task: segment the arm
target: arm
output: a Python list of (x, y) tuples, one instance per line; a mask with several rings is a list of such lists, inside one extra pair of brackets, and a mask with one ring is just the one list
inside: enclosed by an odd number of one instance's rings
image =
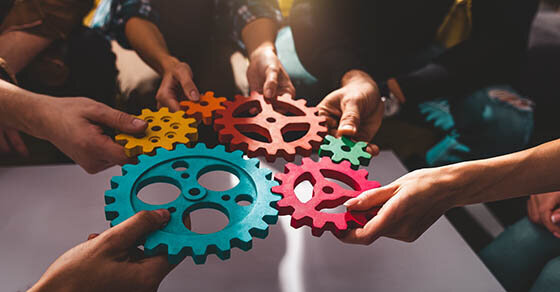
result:
[(112, 138), (104, 134), (101, 126), (107, 126), (126, 133), (136, 134), (143, 133), (147, 127), (147, 123), (134, 117), (87, 98), (56, 98), (29, 92), (0, 79), (0, 126), (18, 130), (51, 142), (88, 172), (95, 173), (117, 164), (131, 163), (135, 161), (127, 157), (122, 146), (114, 142)]
[(143, 254), (142, 250), (138, 249), (138, 243), (151, 233), (160, 229), (169, 221), (170, 216), (168, 210), (157, 210), (155, 211), (142, 211), (118, 225), (100, 234), (90, 234), (87, 241), (71, 249), (59, 257), (45, 272), (36, 284), (27, 291), (36, 292), (67, 291), (71, 292), (120, 291), (127, 291), (148, 292), (157, 291), (159, 285), (164, 278), (175, 266), (168, 263), (166, 254), (147, 258)]
[(383, 187), (365, 192), (357, 198), (348, 201), (344, 204), (351, 210), (366, 210), (376, 206), (383, 205), (378, 214), (363, 227), (351, 231), (343, 240), (352, 243), (370, 244), (378, 238), (384, 236), (406, 241), (412, 241), (416, 239), (444, 213), (450, 208), (470, 204), (500, 200), (536, 193), (544, 193), (560, 189), (560, 139), (528, 150), (494, 158), (462, 163), (436, 168), (414, 171)]
[(262, 94), (267, 98), (272, 98), (280, 95), (287, 94), (293, 97), (295, 96), (295, 89), (286, 71), (280, 61), (277, 54), (275, 46), (275, 42), (280, 20), (280, 13), (276, 1), (264, 0), (239, 0), (237, 1), (224, 1), (229, 3), (227, 9), (232, 20), (230, 22), (233, 30), (234, 40), (239, 35), (247, 51), (250, 63), (247, 72), (247, 76), (250, 88)]
[(191, 68), (187, 63), (181, 62), (176, 58), (170, 55), (165, 40), (158, 27), (150, 21), (137, 17), (132, 17), (126, 22), (125, 29), (125, 34), (130, 44), (140, 56), (147, 63), (162, 76), (162, 81), (156, 97), (159, 106), (166, 106), (172, 111), (176, 111), (180, 109), (179, 104), (179, 100), (184, 96), (192, 100), (197, 101), (200, 95), (198, 90), (193, 81), (193, 74)]

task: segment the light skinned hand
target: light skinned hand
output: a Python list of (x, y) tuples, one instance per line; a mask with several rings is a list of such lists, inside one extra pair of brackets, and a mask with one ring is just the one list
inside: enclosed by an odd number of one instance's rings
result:
[[(384, 108), (376, 82), (365, 72), (358, 70), (352, 70), (345, 74), (342, 80), (342, 87), (334, 91), (325, 97), (318, 106), (319, 110), (319, 114), (327, 118), (327, 125), (330, 134), (337, 137), (342, 136), (348, 136), (357, 141), (364, 141), (369, 143), (380, 128), (384, 112)], [(368, 152), (374, 155), (378, 155), (379, 149), (376, 145), (370, 144), (367, 148)]]
[(127, 157), (122, 146), (113, 141), (113, 138), (104, 134), (102, 128), (104, 126), (129, 134), (139, 134), (144, 132), (147, 126), (146, 122), (123, 112), (114, 109), (106, 105), (87, 98), (56, 98), (48, 97), (43, 100), (37, 124), (33, 129), (31, 134), (37, 137), (48, 140), (52, 143), (89, 173), (95, 173), (117, 164), (121, 165), (134, 162), (134, 160)]
[(264, 95), (265, 98), (273, 98), (287, 94), (291, 97), (295, 97), (295, 89), (287, 73), (273, 48), (269, 47), (261, 47), (252, 52), (249, 58), (250, 64), (247, 71), (247, 75), (249, 86), (251, 91), (256, 91)]
[(150, 233), (161, 228), (169, 221), (170, 215), (167, 210), (156, 210), (154, 211), (142, 211), (120, 224), (100, 234), (91, 234), (86, 241), (69, 250), (52, 263), (40, 279), (29, 291), (34, 292), (38, 291), (43, 292), (57, 291), (83, 292), (114, 291), (125, 292), (129, 291), (140, 292), (157, 291), (159, 285), (164, 278), (175, 266), (168, 263), (166, 255), (162, 255), (146, 258), (141, 250), (137, 248), (138, 243)]
[(4, 128), (0, 127), (0, 153), (4, 153), (6, 154), (11, 153), (14, 151), (20, 155), (24, 157), (29, 157), (29, 151), (22, 139), (18, 131), (14, 129), (8, 128)]
[(165, 66), (161, 84), (156, 95), (156, 99), (158, 108), (163, 107), (168, 107), (171, 112), (174, 112), (180, 110), (179, 102), (186, 98), (192, 101), (198, 101), (200, 98), (200, 94), (193, 80), (193, 74), (191, 68), (187, 63), (181, 62), (176, 59), (169, 63), (170, 64)]
[(531, 195), (529, 200), (527, 201), (528, 217), (533, 223), (542, 225), (546, 228), (556, 237), (560, 238), (560, 192), (553, 192), (543, 194)]
[(444, 191), (441, 185), (436, 183), (436, 178), (445, 175), (437, 169), (422, 169), (410, 173), (398, 179), (389, 185), (367, 191), (356, 198), (349, 200), (345, 203), (348, 210), (368, 210), (372, 208), (382, 206), (377, 215), (367, 222), (364, 227), (350, 230), (340, 239), (347, 243), (369, 245), (382, 236), (408, 242), (412, 242), (418, 238), (440, 217), (453, 205), (448, 198), (452, 198), (454, 192)]

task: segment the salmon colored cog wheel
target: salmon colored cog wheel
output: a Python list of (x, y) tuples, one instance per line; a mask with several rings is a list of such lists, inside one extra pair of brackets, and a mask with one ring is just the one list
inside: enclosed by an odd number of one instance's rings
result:
[(286, 95), (270, 100), (257, 93), (253, 93), (250, 97), (236, 96), (234, 101), (228, 101), (224, 103), (226, 109), (217, 111), (217, 116), (214, 122), (214, 128), (219, 134), (219, 143), (229, 143), (229, 150), (242, 150), (250, 157), (265, 156), (267, 161), (271, 162), (280, 156), (289, 161), (293, 161), (296, 154), (307, 156), (311, 155), (312, 151), (318, 149), (327, 131), (325, 124), (325, 118), (319, 116), (317, 108), (306, 106), (306, 101), (302, 99), (295, 100)]

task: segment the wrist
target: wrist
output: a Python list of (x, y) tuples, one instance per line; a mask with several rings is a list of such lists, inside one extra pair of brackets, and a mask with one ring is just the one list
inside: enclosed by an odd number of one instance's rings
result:
[(162, 76), (168, 72), (172, 71), (180, 61), (176, 58), (172, 56), (168, 55), (164, 55), (166, 56), (161, 57), (159, 63), (158, 73)]
[(439, 172), (436, 177), (441, 188), (440, 189), (441, 199), (450, 208), (462, 206), (469, 204), (469, 198), (475, 196), (476, 191), (474, 187), (477, 180), (475, 176), (478, 171), (471, 171), (472, 168), (469, 163), (458, 163), (437, 168)]
[(249, 59), (252, 59), (260, 55), (266, 55), (271, 54), (275, 55), (277, 54), (275, 45), (271, 42), (264, 42), (249, 52)]

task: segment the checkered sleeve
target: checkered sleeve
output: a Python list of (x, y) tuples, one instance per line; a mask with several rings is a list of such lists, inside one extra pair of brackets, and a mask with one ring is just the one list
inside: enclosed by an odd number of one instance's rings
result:
[[(157, 24), (159, 17), (158, 13), (153, 8), (150, 0), (104, 0), (100, 7), (106, 5), (109, 9), (105, 12), (101, 12), (94, 17), (94, 22), (93, 26), (105, 32), (109, 37), (118, 41), (120, 45), (126, 48), (131, 48), (125, 34), (125, 25), (128, 20), (133, 17), (139, 17)], [(108, 6), (110, 2), (110, 9)]]
[(234, 41), (238, 42), (243, 47), (241, 39), (241, 33), (244, 27), (249, 23), (259, 18), (269, 18), (280, 24), (282, 20), (282, 15), (279, 9), (277, 0), (223, 0), (229, 3), (229, 18), (230, 30), (230, 34)]

